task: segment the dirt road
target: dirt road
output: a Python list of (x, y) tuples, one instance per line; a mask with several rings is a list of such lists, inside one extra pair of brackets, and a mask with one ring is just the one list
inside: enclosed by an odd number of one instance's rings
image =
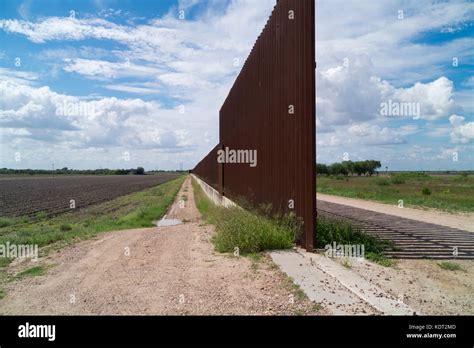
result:
[(167, 217), (190, 221), (181, 225), (104, 233), (95, 238), (63, 249), (38, 262), (49, 267), (47, 275), (10, 282), (6, 288), (7, 296), (0, 301), (0, 314), (171, 314), (176, 315), (195, 314), (199, 315), (240, 314), (272, 315), (277, 314), (328, 314), (324, 309), (320, 310), (306, 298), (302, 298), (285, 275), (268, 259), (255, 263), (247, 258), (215, 253), (210, 240), (214, 227), (201, 225), (195, 204), (190, 178), (187, 178)]
[(388, 204), (365, 200), (317, 193), (317, 200), (344, 205), (376, 212), (429, 223), (433, 223), (444, 226), (474, 232), (474, 213), (451, 213), (433, 209), (426, 209), (400, 208), (396, 205), (392, 205)]

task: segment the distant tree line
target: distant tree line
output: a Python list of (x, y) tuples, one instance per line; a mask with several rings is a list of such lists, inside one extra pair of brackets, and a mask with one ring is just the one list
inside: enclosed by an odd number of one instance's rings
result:
[(48, 175), (46, 174), (79, 175), (142, 175), (146, 174), (145, 169), (141, 167), (129, 169), (108, 169), (80, 170), (75, 170), (64, 167), (64, 168), (53, 170), (31, 169), (18, 169), (0, 168), (0, 174), (18, 174), (37, 175), (41, 174)]
[(371, 176), (375, 174), (378, 174), (377, 169), (381, 167), (381, 162), (374, 160), (367, 160), (365, 161), (344, 161), (340, 163), (334, 163), (330, 165), (322, 164), (316, 164), (316, 171), (318, 175), (338, 175), (351, 176), (355, 175), (359, 176), (366, 175)]

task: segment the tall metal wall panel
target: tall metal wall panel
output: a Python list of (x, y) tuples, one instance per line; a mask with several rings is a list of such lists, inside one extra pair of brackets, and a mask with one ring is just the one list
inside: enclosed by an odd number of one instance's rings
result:
[[(303, 233), (299, 242), (309, 250), (313, 249), (316, 210), (315, 135), (315, 7), (314, 0), (279, 0), (244, 65), (220, 111), (220, 148), (232, 150), (257, 150), (257, 166), (252, 168), (248, 163), (225, 163), (219, 170), (221, 178), (210, 178), (217, 182), (221, 179), (220, 191), (230, 198), (244, 197), (254, 205), (271, 203), (274, 211), (282, 213), (293, 211), (304, 221)], [(217, 166), (217, 157), (213, 154), (204, 160), (210, 166)], [(202, 161), (196, 168), (197, 173), (203, 168)], [(212, 164), (213, 157), (216, 161)]]

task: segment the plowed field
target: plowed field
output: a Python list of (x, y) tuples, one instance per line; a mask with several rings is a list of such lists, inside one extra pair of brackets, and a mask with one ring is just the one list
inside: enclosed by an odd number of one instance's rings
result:
[(41, 212), (49, 216), (57, 214), (110, 200), (114, 198), (164, 183), (177, 178), (178, 174), (160, 174), (156, 175), (98, 176), (67, 176), (45, 177), (0, 177), (0, 216), (33, 216)]

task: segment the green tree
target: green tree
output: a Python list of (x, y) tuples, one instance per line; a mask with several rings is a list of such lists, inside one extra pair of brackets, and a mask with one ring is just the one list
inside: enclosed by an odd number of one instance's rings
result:
[(346, 175), (350, 174), (352, 176), (354, 172), (354, 162), (350, 161), (343, 161), (342, 164), (344, 167), (347, 173)]
[(134, 172), (135, 175), (144, 175), (145, 173), (145, 171), (143, 167), (138, 167)]
[(381, 167), (381, 165), (380, 161), (373, 160), (364, 161), (366, 162), (366, 167), (368, 175), (371, 176), (376, 173), (376, 170)]
[(347, 175), (348, 173), (346, 168), (340, 163), (333, 163), (330, 167), (329, 171), (331, 175)]
[(354, 172), (359, 176), (360, 176), (366, 172), (364, 163), (360, 161), (357, 161), (353, 163)]
[(329, 172), (328, 166), (325, 164), (321, 164), (317, 163), (316, 166), (316, 171), (317, 175), (327, 175), (331, 174)]

